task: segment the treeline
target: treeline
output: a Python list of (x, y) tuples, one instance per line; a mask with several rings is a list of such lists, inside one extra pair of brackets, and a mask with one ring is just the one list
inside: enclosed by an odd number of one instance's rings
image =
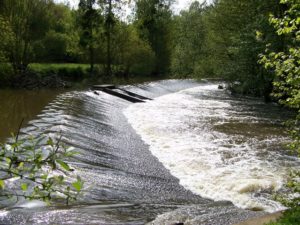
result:
[[(0, 71), (0, 80), (9, 73), (4, 71), (12, 70), (13, 76), (26, 73), (31, 63), (64, 63), (89, 64), (88, 75), (92, 77), (107, 77), (120, 76), (124, 78), (135, 76), (157, 76), (164, 75), (168, 77), (187, 78), (200, 78), (215, 77), (229, 81), (232, 91), (257, 96), (264, 96), (268, 101), (273, 88), (273, 82), (275, 78), (274, 70), (266, 69), (259, 63), (260, 55), (265, 52), (266, 45), (270, 44), (268, 49), (275, 52), (286, 51), (291, 41), (288, 37), (277, 34), (276, 29), (270, 22), (270, 14), (280, 18), (284, 15), (290, 3), (297, 4), (297, 0), (290, 1), (284, 0), (215, 0), (209, 4), (205, 3), (193, 2), (188, 9), (176, 15), (171, 10), (175, 0), (80, 0), (78, 8), (72, 9), (65, 5), (56, 3), (52, 0), (0, 0), (0, 57), (2, 67)], [(130, 1), (135, 3), (134, 9), (127, 19), (124, 15)]]
[(196, 2), (192, 3), (188, 11), (182, 11), (180, 15), (175, 17), (176, 28), (175, 33), (174, 50), (172, 60), (172, 72), (180, 77), (185, 77), (192, 74), (195, 77), (216, 77), (225, 79), (231, 82), (233, 90), (245, 94), (268, 97), (272, 90), (272, 84), (274, 77), (274, 73), (266, 70), (258, 63), (260, 54), (264, 52), (267, 44), (272, 43), (272, 49), (276, 51), (285, 49), (286, 44), (284, 38), (277, 35), (275, 29), (269, 22), (269, 18), (270, 14), (281, 17), (285, 9), (285, 5), (280, 4), (280, 0), (270, 0), (266, 1), (256, 0), (216, 0), (214, 3), (209, 5)]
[(166, 74), (169, 68), (170, 54), (170, 31), (172, 19), (171, 0), (137, 0), (135, 10), (129, 18), (125, 18), (124, 13), (129, 1), (113, 0), (80, 0), (78, 8), (72, 9), (63, 4), (58, 4), (51, 0), (0, 0), (0, 7), (0, 51), (1, 69), (0, 76), (5, 77), (10, 67), (14, 76), (27, 73), (32, 63), (70, 63), (91, 64), (88, 71), (90, 75), (109, 77), (114, 76), (121, 76), (125, 77), (137, 75), (141, 76)]

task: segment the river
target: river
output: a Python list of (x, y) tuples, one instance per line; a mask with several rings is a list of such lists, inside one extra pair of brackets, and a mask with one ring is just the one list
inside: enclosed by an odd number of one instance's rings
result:
[[(197, 82), (190, 80), (167, 80), (123, 87), (126, 89), (153, 99), (144, 103), (133, 104), (119, 98), (100, 92), (96, 95), (93, 91), (73, 91), (60, 94), (48, 104), (22, 128), (20, 138), (45, 134), (55, 137), (63, 136), (63, 142), (69, 146), (73, 146), (80, 153), (71, 162), (76, 172), (85, 182), (85, 191), (79, 202), (71, 206), (39, 206), (23, 202), (0, 211), (0, 224), (144, 224), (154, 220), (153, 224), (171, 224), (175, 222), (184, 222), (188, 224), (233, 224), (246, 219), (283, 209), (279, 202), (272, 201), (272, 192), (281, 190), (291, 168), (299, 168), (299, 159), (288, 154), (283, 145), (289, 141), (282, 123), (287, 117), (286, 112), (274, 104), (266, 104), (259, 99), (235, 97), (230, 95), (224, 90), (219, 90), (217, 84), (205, 81)], [(9, 112), (5, 111), (6, 116), (17, 111)]]
[(15, 136), (17, 134), (19, 127), (23, 120), (23, 127), (31, 120), (35, 118), (44, 108), (47, 104), (53, 100), (59, 93), (62, 93), (62, 91), (49, 89), (32, 91), (33, 90), (13, 90), (0, 90), (0, 104), (1, 102), (0, 111), (0, 143), (4, 142), (6, 138), (10, 136), (12, 132)]

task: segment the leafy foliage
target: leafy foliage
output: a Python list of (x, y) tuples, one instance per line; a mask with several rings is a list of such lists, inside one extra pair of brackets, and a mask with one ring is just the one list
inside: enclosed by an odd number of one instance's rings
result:
[(282, 217), (276, 221), (274, 222), (267, 223), (266, 225), (295, 225), (300, 224), (300, 208), (295, 208), (297, 209), (289, 210), (288, 210), (284, 212)]
[(171, 42), (171, 31), (172, 19), (171, 21), (172, 12), (170, 8), (173, 2), (172, 0), (136, 0), (136, 19), (135, 23), (138, 29), (138, 32), (140, 36), (145, 42), (149, 43), (155, 55), (155, 68), (153, 73), (157, 75), (166, 73), (170, 70)]
[(81, 33), (80, 38), (80, 45), (84, 47), (86, 49), (88, 49), (89, 54), (90, 68), (90, 72), (93, 73), (95, 60), (95, 51), (96, 39), (97, 35), (96, 34), (100, 27), (101, 22), (102, 18), (100, 14), (99, 10), (95, 9), (96, 0), (81, 0), (79, 3), (79, 7), (77, 19), (80, 26)]
[(151, 74), (154, 69), (155, 57), (154, 53), (152, 50), (150, 45), (145, 41), (140, 38), (137, 31), (133, 25), (129, 26), (123, 23), (117, 23), (115, 27), (115, 39), (113, 42), (113, 46), (112, 51), (116, 64), (121, 65), (120, 72), (126, 77), (137, 75), (141, 75), (145, 76)]
[(1, 41), (0, 46), (0, 63), (7, 62), (7, 49), (11, 42), (12, 42), (13, 38), (13, 33), (9, 24), (7, 20), (1, 16), (0, 17), (0, 31), (1, 29), (0, 37)]
[[(261, 55), (260, 63), (264, 65), (265, 69), (274, 71), (275, 75), (274, 86), (274, 96), (279, 99), (280, 103), (288, 107), (296, 110), (297, 114), (296, 118), (288, 122), (290, 129), (290, 133), (294, 140), (290, 145), (290, 148), (295, 151), (300, 155), (300, 44), (300, 5), (299, 1), (289, 0), (281, 0), (281, 4), (286, 4), (287, 9), (281, 18), (277, 18), (273, 15), (270, 16), (270, 22), (276, 29), (278, 36), (284, 36), (287, 43), (286, 48), (282, 51), (278, 52), (270, 51), (269, 44), (266, 50), (266, 54)], [(300, 206), (300, 172), (295, 170), (292, 174), (287, 186), (295, 196), (291, 198), (288, 196), (280, 196), (279, 199), (287, 206), (296, 208)]]
[(44, 141), (44, 138), (37, 139), (23, 140), (19, 141), (17, 136), (12, 144), (2, 144), (0, 151), (0, 199), (3, 204), (9, 200), (17, 200), (21, 197), (29, 200), (38, 199), (49, 203), (56, 199), (64, 199), (68, 205), (69, 201), (76, 200), (78, 194), (82, 191), (83, 185), (83, 181), (78, 177), (75, 179), (69, 176), (73, 170), (65, 160), (77, 153), (75, 153), (72, 149), (67, 148), (60, 144), (60, 139), (56, 142), (50, 137), (44, 145), (40, 144)]
[[(279, 14), (280, 8), (278, 6), (279, 0), (264, 1), (256, 0), (249, 1), (247, 0), (219, 0), (210, 5), (200, 4), (196, 2), (191, 4), (190, 9), (182, 12), (179, 16), (175, 17), (174, 36), (174, 47), (172, 53), (172, 71), (180, 77), (185, 77), (189, 76), (194, 78), (213, 77), (221, 78), (226, 80), (230, 83), (240, 85), (230, 85), (233, 91), (257, 96), (265, 96), (267, 101), (272, 90), (273, 74), (261, 69), (257, 62), (259, 53), (263, 52), (266, 42), (270, 42), (274, 43), (274, 48), (280, 47), (280, 39), (272, 32), (274, 29), (268, 22), (268, 17), (269, 13)], [(260, 39), (257, 39), (256, 34), (257, 31), (261, 31), (267, 34)]]
[(204, 17), (203, 14), (205, 11), (206, 4), (199, 5), (201, 4), (198, 2), (193, 2), (188, 11), (182, 11), (180, 16), (175, 17), (174, 25), (173, 36), (174, 47), (172, 53), (172, 58), (171, 69), (173, 74), (177, 77), (187, 77), (194, 74), (198, 74), (197, 67), (201, 62), (205, 53), (203, 52), (205, 35)]
[(12, 40), (6, 49), (6, 56), (12, 64), (15, 72), (16, 73), (26, 70), (27, 66), (30, 62), (33, 55), (33, 51), (32, 47), (33, 42), (40, 39), (44, 35), (47, 30), (48, 25), (47, 24), (49, 20), (46, 10), (50, 2), (45, 0), (37, 0), (33, 1), (29, 0), (3, 0), (1, 9), (0, 10), (0, 15), (4, 18), (8, 25), (12, 33)]
[(288, 107), (296, 110), (298, 114), (294, 121), (289, 122), (289, 126), (294, 128), (291, 132), (291, 134), (294, 138), (295, 142), (290, 146), (300, 154), (300, 104), (300, 32), (300, 4), (298, 1), (290, 0), (281, 0), (281, 4), (285, 4), (289, 7), (284, 13), (283, 18), (276, 18), (273, 14), (270, 18), (270, 23), (276, 28), (278, 36), (284, 36), (288, 44), (286, 46), (285, 51), (276, 52), (272, 51), (268, 48), (266, 50), (266, 54), (261, 55), (260, 63), (264, 65), (265, 69), (274, 71), (276, 78), (274, 81), (274, 96), (279, 99), (280, 103)]

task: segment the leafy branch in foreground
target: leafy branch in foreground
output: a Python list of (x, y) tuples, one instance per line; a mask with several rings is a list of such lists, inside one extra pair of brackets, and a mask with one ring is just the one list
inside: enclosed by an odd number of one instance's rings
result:
[(83, 182), (78, 175), (77, 179), (76, 179), (69, 176), (73, 170), (65, 160), (76, 154), (71, 148), (67, 148), (60, 143), (61, 137), (56, 141), (49, 137), (46, 144), (41, 145), (44, 138), (34, 139), (36, 138), (31, 138), (28, 140), (18, 140), (18, 134), (13, 143), (0, 145), (0, 205), (2, 205), (13, 200), (18, 201), (19, 198), (24, 198), (30, 200), (42, 200), (48, 203), (54, 200), (64, 200), (67, 205), (71, 201), (76, 199), (83, 187)]

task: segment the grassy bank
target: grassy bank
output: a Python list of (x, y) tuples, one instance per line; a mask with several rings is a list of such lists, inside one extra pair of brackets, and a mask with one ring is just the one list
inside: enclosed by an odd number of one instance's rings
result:
[(94, 73), (90, 73), (90, 64), (58, 63), (33, 63), (29, 65), (26, 71), (22, 74), (14, 74), (13, 70), (10, 64), (4, 64), (0, 64), (0, 88), (20, 88), (33, 89), (46, 88), (77, 87), (77, 86), (81, 87), (96, 83), (131, 84), (139, 83), (162, 79), (166, 79), (166, 76), (154, 76), (142, 74), (135, 74), (125, 75), (120, 72), (122, 68), (115, 66), (112, 67), (113, 72), (113, 76), (107, 77), (105, 73), (105, 67), (99, 64), (95, 65)]
[(274, 222), (267, 223), (266, 225), (299, 225), (300, 223), (300, 206), (286, 211), (285, 211), (279, 219)]
[(47, 64), (33, 63), (29, 65), (28, 69), (42, 77), (44, 76), (51, 75), (55, 75), (63, 79), (63, 80), (72, 81), (78, 81), (83, 79), (89, 76), (90, 75), (89, 70), (89, 65), (87, 64), (72, 64), (74, 63), (66, 64), (67, 63), (61, 64), (53, 64), (55, 63)]
[(65, 80), (69, 80), (74, 81), (79, 80), (86, 80), (85, 82), (91, 83), (96, 82), (101, 83), (106, 82), (116, 84), (131, 84), (147, 82), (156, 80), (165, 79), (168, 77), (164, 76), (158, 76), (154, 77), (150, 75), (146, 76), (147, 75), (131, 75), (125, 76), (120, 73), (121, 69), (117, 66), (112, 66), (113, 76), (109, 78), (105, 76), (105, 69), (103, 65), (97, 64), (96, 63), (94, 71), (91, 75), (90, 70), (90, 64), (76, 64), (72, 63), (66, 64), (68, 63), (60, 64), (46, 64), (34, 63), (29, 65), (29, 69), (42, 76), (49, 74), (55, 74), (64, 79)]

